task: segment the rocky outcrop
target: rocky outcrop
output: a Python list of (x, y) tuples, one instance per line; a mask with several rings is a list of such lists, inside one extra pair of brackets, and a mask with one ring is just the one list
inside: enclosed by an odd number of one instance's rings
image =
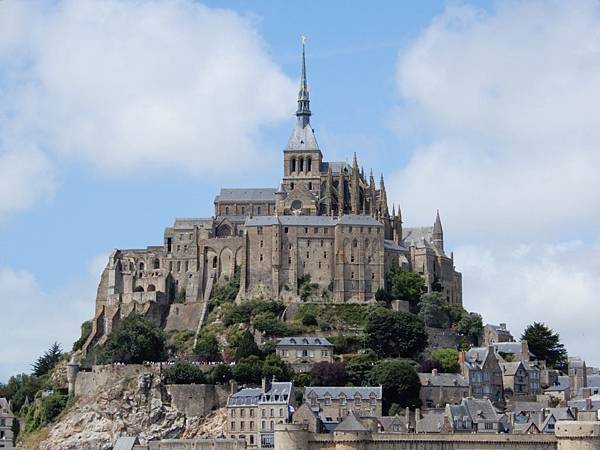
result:
[(221, 435), (227, 417), (223, 409), (214, 411), (206, 417), (187, 416), (173, 405), (167, 389), (156, 371), (142, 369), (135, 373), (125, 376), (111, 378), (98, 385), (94, 391), (76, 397), (73, 404), (57, 423), (51, 427), (47, 439), (40, 444), (40, 450), (58, 450), (75, 449), (86, 450), (110, 450), (119, 436), (137, 436), (142, 444), (158, 439), (208, 437)]

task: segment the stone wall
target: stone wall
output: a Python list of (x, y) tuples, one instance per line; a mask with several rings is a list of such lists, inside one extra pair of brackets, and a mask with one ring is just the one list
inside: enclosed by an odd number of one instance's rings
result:
[(148, 445), (138, 445), (134, 447), (134, 450), (239, 450), (246, 449), (246, 445), (245, 440), (239, 439), (195, 439), (191, 440), (175, 439), (168, 439), (149, 443)]
[(171, 398), (171, 405), (187, 416), (203, 417), (217, 409), (225, 406), (227, 402), (228, 392), (219, 386), (209, 385), (182, 384), (180, 385), (166, 385), (167, 390)]
[(160, 367), (157, 363), (150, 365), (103, 365), (93, 366), (91, 371), (82, 371), (78, 373), (75, 384), (75, 395), (80, 396), (86, 396), (93, 395), (99, 388), (115, 382), (115, 380), (135, 378), (144, 373), (160, 374)]
[(183, 304), (179, 303), (170, 304), (169, 310), (164, 328), (166, 332), (175, 330), (179, 331), (186, 330), (194, 331), (197, 329), (204, 302), (196, 302), (192, 303), (187, 303)]

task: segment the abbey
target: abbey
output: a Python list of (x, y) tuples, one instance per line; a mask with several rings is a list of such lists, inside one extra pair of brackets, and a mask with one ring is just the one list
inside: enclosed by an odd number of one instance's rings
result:
[(424, 279), (428, 290), (439, 290), (449, 303), (462, 304), (462, 275), (455, 270), (453, 256), (445, 254), (442, 224), (438, 213), (432, 226), (412, 228), (403, 227), (400, 208), (389, 209), (383, 174), (377, 184), (372, 173), (367, 177), (359, 164), (355, 153), (351, 163), (325, 161), (310, 123), (311, 113), (303, 46), (301, 78), (297, 102), (296, 121), (288, 142), (283, 151), (283, 177), (279, 188), (221, 189), (214, 202), (214, 216), (210, 218), (177, 219), (172, 227), (166, 228), (163, 245), (137, 249), (114, 250), (102, 274), (97, 294), (94, 330), (86, 347), (96, 342), (108, 333), (117, 320), (135, 310), (164, 323), (170, 320), (175, 328), (196, 325), (187, 322), (201, 319), (183, 318), (175, 321), (177, 315), (197, 316), (202, 314), (202, 307), (209, 299), (214, 285), (230, 280), (237, 267), (240, 271), (240, 290), (237, 301), (253, 298), (279, 299), (285, 302), (309, 301), (326, 302), (373, 302), (378, 289), (384, 287), (385, 274), (394, 267), (419, 273)]

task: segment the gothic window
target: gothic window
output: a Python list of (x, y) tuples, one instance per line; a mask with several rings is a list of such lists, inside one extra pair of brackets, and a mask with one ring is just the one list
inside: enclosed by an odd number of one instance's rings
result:
[(375, 277), (375, 273), (373, 273), (375, 272), (371, 273), (371, 279), (373, 279), (374, 281)]
[(307, 241), (307, 247), (310, 247), (310, 242), (312, 241), (308, 240)]
[(288, 227), (284, 227), (284, 233), (287, 234), (289, 230)]
[(189, 270), (189, 263), (187, 260), (185, 263), (185, 272), (188, 272)]
[(261, 208), (259, 205), (257, 208), (257, 214), (260, 215), (261, 215)]
[(312, 190), (313, 186), (312, 188), (312, 182), (308, 182), (308, 189), (311, 190)]
[(354, 272), (351, 272), (351, 279), (354, 279)]
[(295, 172), (296, 170), (296, 158), (292, 158), (291, 161), (291, 172)]
[(292, 191), (294, 188), (294, 183), (292, 182), (290, 183), (291, 189)]
[(244, 215), (245, 213), (245, 207), (242, 206), (241, 209), (241, 214)]
[(137, 286), (134, 290), (134, 292), (144, 292), (144, 288), (141, 286)]
[(149, 284), (147, 290), (148, 292), (152, 292), (156, 291), (156, 287), (153, 284)]
[(306, 226), (304, 229), (304, 233), (307, 234), (308, 234), (308, 229)]
[(169, 271), (172, 272), (173, 270), (173, 262), (171, 262), (173, 261), (169, 262)]
[(180, 272), (181, 270), (181, 263), (179, 260), (177, 263), (177, 272)]
[[(258, 228), (257, 226), (257, 233), (258, 235), (262, 235), (263, 233), (263, 229), (260, 225)], [(262, 243), (262, 241), (260, 242)], [(260, 245), (262, 246), (262, 244)]]
[(229, 207), (225, 207), (225, 214), (228, 215), (229, 213)]
[[(312, 160), (309, 156), (307, 159), (307, 172), (311, 172), (312, 168)], [(308, 188), (311, 189), (312, 189), (312, 187)]]
[(263, 254), (260, 254), (260, 261), (263, 261)]
[(356, 248), (357, 246), (357, 241), (355, 238), (353, 241), (353, 247)]
[(307, 250), (306, 257), (308, 260), (310, 258), (310, 254)]
[(299, 167), (298, 171), (301, 172), (305, 171), (304, 170), (304, 160), (301, 156), (301, 158), (299, 158)]
[(327, 257), (327, 253), (325, 250), (324, 255), (325, 260)]
[(291, 264), (291, 257), (288, 257), (288, 264)]
[(324, 228), (324, 234), (327, 235), (328, 233), (328, 228)]
[(139, 264), (139, 270), (142, 271), (144, 270), (144, 264), (145, 263), (141, 262)]

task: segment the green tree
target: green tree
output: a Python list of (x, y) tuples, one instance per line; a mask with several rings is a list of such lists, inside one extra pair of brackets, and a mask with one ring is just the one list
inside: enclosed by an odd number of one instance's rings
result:
[(30, 401), (34, 399), (36, 393), (43, 388), (44, 382), (42, 378), (31, 375), (23, 374), (19, 374), (11, 377), (6, 384), (0, 384), (0, 396), (13, 401), (13, 412), (19, 413), (26, 399), (29, 398)]
[(459, 355), (457, 350), (452, 348), (440, 348), (432, 351), (432, 358), (438, 361), (440, 365), (441, 372), (448, 373), (458, 373), (460, 369), (459, 365), (458, 360)]
[(149, 319), (136, 313), (132, 313), (121, 321), (111, 332), (108, 337), (103, 349), (104, 359), (110, 362), (120, 362), (132, 364), (138, 364), (148, 361), (163, 361), (166, 359), (165, 342), (165, 337), (161, 329)]
[(262, 366), (262, 377), (270, 380), (274, 378), (278, 381), (290, 381), (293, 377), (294, 371), (275, 354), (269, 354), (265, 359)]
[(235, 351), (234, 357), (236, 361), (253, 355), (257, 356), (261, 356), (261, 352), (257, 345), (253, 336), (249, 331), (244, 331), (236, 340), (234, 343)]
[(412, 272), (403, 272), (396, 268), (391, 270), (386, 277), (387, 290), (391, 299), (398, 299), (408, 301), (413, 309), (416, 307), (422, 295), (427, 292), (424, 280), (418, 273)]
[(252, 323), (255, 329), (260, 331), (269, 337), (280, 336), (285, 336), (288, 331), (286, 324), (277, 319), (273, 313), (269, 312), (263, 312), (258, 314), (253, 318)]
[(324, 361), (314, 364), (310, 371), (310, 375), (312, 380), (312, 385), (317, 386), (341, 386), (345, 385), (347, 379), (347, 375), (344, 362), (338, 361), (331, 363)]
[(530, 351), (540, 360), (545, 360), (549, 367), (555, 367), (565, 363), (567, 359), (567, 352), (560, 340), (560, 335), (544, 324), (535, 322), (525, 329), (520, 340), (526, 340)]
[(224, 384), (228, 382), (233, 378), (231, 367), (227, 364), (219, 364), (214, 367), (210, 372), (208, 376), (208, 380), (209, 380), (211, 384)]
[(233, 378), (240, 384), (259, 384), (261, 381), (263, 363), (258, 356), (253, 355), (237, 361), (232, 371)]
[(196, 355), (203, 361), (208, 362), (212, 362), (221, 361), (221, 355), (219, 350), (219, 346), (217, 338), (213, 333), (208, 333), (200, 337), (197, 343), (193, 350)]
[(369, 315), (365, 331), (367, 338), (366, 344), (370, 348), (380, 357), (415, 357), (426, 348), (428, 337), (423, 323), (418, 317), (413, 314), (400, 311), (394, 311), (384, 308), (377, 308)]
[(302, 325), (309, 327), (316, 326), (318, 326), (318, 322), (317, 319), (314, 314), (310, 313), (303, 314), (305, 315), (302, 318)]
[(374, 386), (381, 385), (383, 392), (383, 403), (384, 415), (386, 415), (393, 404), (403, 407), (419, 407), (421, 404), (419, 397), (420, 387), (420, 383), (418, 375), (413, 365), (409, 360), (386, 360), (378, 362), (370, 371), (367, 377), (369, 384)]
[(443, 296), (437, 292), (426, 294), (421, 296), (418, 315), (427, 326), (435, 328), (446, 328), (449, 324), (449, 318), (447, 310), (447, 303)]
[(54, 342), (47, 351), (34, 362), (33, 367), (33, 375), (37, 376), (41, 376), (46, 374), (50, 372), (55, 366), (62, 356), (63, 354), (60, 344), (56, 342)]
[(211, 303), (218, 305), (224, 303), (233, 303), (235, 300), (239, 291), (240, 285), (240, 275), (241, 273), (240, 266), (236, 266), (232, 277), (227, 283), (216, 286), (214, 290), (213, 294), (211, 298)]
[(86, 321), (82, 323), (81, 327), (81, 331), (80, 338), (76, 341), (74, 343), (72, 349), (72, 351), (76, 351), (81, 349), (87, 340), (92, 330), (92, 321)]
[(477, 345), (483, 326), (482, 318), (479, 314), (472, 312), (465, 312), (457, 325), (457, 331), (460, 335), (464, 336), (470, 340), (472, 344)]
[(377, 361), (377, 357), (371, 350), (370, 352), (350, 355), (345, 356), (345, 365), (348, 381), (354, 385), (359, 386), (365, 383), (369, 372), (373, 367)]
[(202, 384), (206, 383), (206, 379), (205, 375), (199, 367), (186, 361), (179, 361), (168, 367), (162, 371), (163, 378), (166, 384)]

